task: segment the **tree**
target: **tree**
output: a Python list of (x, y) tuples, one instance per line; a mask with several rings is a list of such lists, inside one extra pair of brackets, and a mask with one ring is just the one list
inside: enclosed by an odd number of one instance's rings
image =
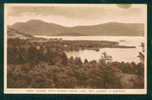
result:
[(140, 51), (138, 56), (140, 59), (140, 61), (143, 65), (144, 63), (144, 58), (145, 60), (144, 51), (145, 53), (144, 47), (144, 43), (142, 41), (141, 45), (142, 49), (141, 53)]
[(100, 62), (105, 63), (112, 62), (112, 56), (107, 55), (107, 53), (105, 52), (103, 52), (101, 58)]

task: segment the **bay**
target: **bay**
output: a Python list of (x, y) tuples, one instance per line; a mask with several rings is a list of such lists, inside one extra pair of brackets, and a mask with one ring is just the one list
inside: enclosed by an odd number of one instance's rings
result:
[(112, 56), (112, 60), (115, 61), (122, 62), (133, 62), (137, 63), (141, 61), (140, 60), (138, 56), (139, 52), (143, 51), (142, 50), (141, 45), (142, 42), (144, 42), (144, 37), (138, 36), (35, 36), (38, 37), (50, 39), (56, 39), (69, 40), (73, 41), (82, 40), (99, 41), (104, 41), (102, 40), (109, 41), (114, 41), (119, 42), (119, 45), (128, 46), (134, 46), (137, 48), (100, 48), (99, 51), (91, 50), (87, 50), (71, 51), (65, 52), (68, 58), (72, 57), (73, 55), (74, 59), (76, 57), (80, 57), (83, 62), (86, 58), (89, 61), (95, 60), (98, 61), (101, 57), (104, 52), (106, 52), (106, 54)]

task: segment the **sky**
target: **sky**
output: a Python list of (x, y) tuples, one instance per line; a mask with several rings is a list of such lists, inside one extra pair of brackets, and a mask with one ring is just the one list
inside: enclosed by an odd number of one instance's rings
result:
[(17, 22), (25, 22), (32, 19), (37, 19), (42, 20), (48, 22), (54, 23), (65, 26), (75, 26), (92, 25), (110, 22), (114, 22), (131, 23), (144, 23), (146, 20), (147, 16), (146, 12), (147, 12), (146, 4), (6, 4), (5, 7), (5, 15), (6, 21), (8, 25), (11, 25)]

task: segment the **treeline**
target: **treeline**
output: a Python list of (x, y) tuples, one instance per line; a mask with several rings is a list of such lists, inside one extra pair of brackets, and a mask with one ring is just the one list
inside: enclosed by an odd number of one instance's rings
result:
[[(7, 57), (8, 61), (7, 71), (7, 84), (8, 88), (98, 88), (133, 88), (144, 88), (144, 67), (143, 63), (141, 63), (135, 64), (134, 62), (130, 63), (118, 62), (106, 62), (103, 58), (102, 60), (101, 58), (99, 62), (93, 61), (89, 61), (86, 59), (83, 63), (80, 58), (67, 58), (66, 53), (65, 55), (64, 51), (54, 46), (55, 47), (48, 47), (48, 44), (44, 43), (41, 43), (44, 45), (41, 45), (29, 43), (25, 41), (17, 40), (21, 42), (15, 42), (14, 40), (15, 43), (8, 41), (8, 53)], [(16, 44), (17, 45), (13, 45), (11, 44)]]
[(60, 50), (69, 51), (75, 51), (87, 49), (94, 50), (98, 51), (100, 47), (101, 48), (135, 48), (135, 46), (127, 46), (119, 45), (119, 43), (118, 42), (110, 41), (96, 41), (82, 40), (78, 40), (74, 41), (73, 39), (73, 41), (69, 40), (55, 39), (48, 39), (48, 40), (43, 38), (39, 38), (39, 39), (36, 38), (23, 40), (19, 39), (15, 38), (17, 39), (8, 39), (8, 44), (11, 43), (9, 46), (10, 48), (12, 45), (16, 45), (25, 44), (23, 45), (25, 49), (26, 48), (30, 47), (29, 46), (29, 45), (33, 45), (46, 46), (48, 48), (55, 48)]

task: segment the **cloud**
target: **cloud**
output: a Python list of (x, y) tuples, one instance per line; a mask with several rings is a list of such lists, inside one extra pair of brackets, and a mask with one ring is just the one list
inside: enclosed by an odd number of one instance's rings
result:
[(144, 19), (146, 15), (144, 15), (146, 11), (145, 10), (145, 6), (140, 4), (133, 5), (129, 6), (131, 5), (104, 4), (79, 4), (81, 5), (75, 4), (35, 4), (31, 5), (27, 4), (17, 4), (19, 5), (8, 4), (7, 6), (6, 4), (7, 12), (8, 17), (7, 15), (8, 24), (12, 24), (16, 22), (20, 22), (26, 21), (32, 19), (40, 19), (49, 22), (55, 22), (53, 23), (69, 26), (79, 25), (98, 24), (103, 23), (111, 21), (120, 22), (143, 22)]

